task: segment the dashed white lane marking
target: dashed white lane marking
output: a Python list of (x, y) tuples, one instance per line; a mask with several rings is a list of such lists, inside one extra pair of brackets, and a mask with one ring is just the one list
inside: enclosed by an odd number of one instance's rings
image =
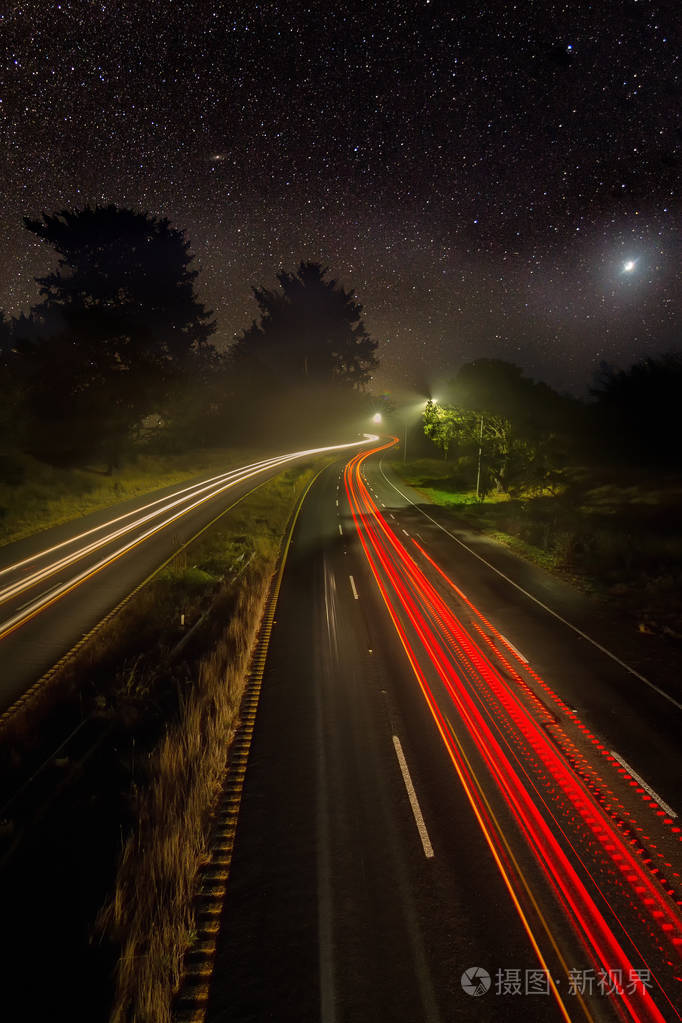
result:
[(409, 534), (403, 527), (402, 532), (405, 534), (403, 535), (409, 536)]
[(337, 499), (336, 499), (336, 505), (338, 508), (339, 504), (339, 500)]
[(669, 817), (676, 818), (678, 815), (633, 769), (617, 752), (611, 750), (610, 754), (640, 785), (656, 802), (665, 812)]
[(45, 598), (57, 588), (53, 586), (47, 590), (42, 593), (37, 597), (31, 597), (28, 601), (17, 608), (17, 612), (21, 612), (31, 604), (37, 601), (41, 601)]
[(607, 648), (580, 629), (489, 562), (407, 497), (386, 475), (380, 462), (380, 470), (388, 485), (425, 517), (463, 548), (540, 607), (595, 647), (624, 669), (677, 708), (682, 711), (682, 702), (677, 700), (668, 693), (632, 667)]
[(401, 772), (422, 844), (425, 856), (429, 858), (434, 858), (434, 852), (412, 781), (398, 735), (393, 735), (393, 742)]
[(354, 580), (353, 575), (349, 575), (350, 584), (353, 593), (354, 599), (359, 600), (358, 594)]
[(519, 651), (517, 647), (513, 644), (504, 636), (500, 634), (501, 638), (504, 642), (516, 655), (522, 663), (528, 664), (529, 662), (527, 658)]
[(343, 535), (343, 531), (342, 526), (340, 523), (338, 526), (340, 536), (341, 535)]

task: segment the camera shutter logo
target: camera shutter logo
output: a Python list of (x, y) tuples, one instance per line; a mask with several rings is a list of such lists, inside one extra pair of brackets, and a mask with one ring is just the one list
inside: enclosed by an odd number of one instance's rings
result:
[(471, 967), (464, 971), (461, 978), (461, 984), (464, 992), (473, 997), (479, 997), (486, 993), (490, 988), (491, 984), (491, 978), (489, 973), (484, 969), (480, 967)]

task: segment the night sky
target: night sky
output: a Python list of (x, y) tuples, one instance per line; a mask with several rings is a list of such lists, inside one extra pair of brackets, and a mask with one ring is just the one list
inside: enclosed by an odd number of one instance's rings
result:
[(22, 216), (112, 201), (168, 217), (187, 232), (201, 272), (199, 294), (217, 313), (221, 347), (256, 315), (251, 285), (272, 285), (278, 268), (294, 269), (302, 258), (322, 261), (359, 295), (368, 328), (381, 343), (377, 388), (432, 387), (469, 359), (484, 355), (508, 359), (562, 388), (584, 391), (600, 359), (627, 366), (634, 358), (679, 346), (680, 286), (680, 10), (678, 1), (484, 2), (341, 4), (259, 3), (30, 0), (5, 3), (0, 18), (0, 238), (0, 308), (13, 315), (38, 300), (33, 276), (51, 265), (50, 253), (22, 227)]

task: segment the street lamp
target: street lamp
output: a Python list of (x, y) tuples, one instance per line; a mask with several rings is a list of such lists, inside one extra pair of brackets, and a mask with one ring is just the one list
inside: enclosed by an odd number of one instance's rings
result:
[(378, 424), (376, 425), (381, 424), (382, 420), (382, 414), (378, 412), (373, 415), (372, 419), (373, 423)]
[(482, 414), (480, 420), (479, 442), (478, 455), (478, 462), (476, 486), (476, 499), (480, 500), (480, 488), (481, 466), (482, 451), (483, 429), (484, 420)]
[[(408, 417), (404, 418), (404, 435), (403, 458), (404, 463), (406, 462), (407, 446)], [(427, 405), (431, 402), (435, 405), (437, 403), (437, 399), (433, 398), (429, 398), (419, 405), (420, 414), (422, 414)]]

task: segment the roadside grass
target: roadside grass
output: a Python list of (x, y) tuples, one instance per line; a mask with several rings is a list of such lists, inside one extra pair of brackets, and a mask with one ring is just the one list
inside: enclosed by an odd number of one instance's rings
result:
[(553, 493), (523, 493), (513, 498), (503, 494), (491, 494), (479, 501), (462, 471), (439, 460), (425, 459), (405, 465), (396, 460), (392, 463), (395, 472), (430, 501), (453, 510), (459, 519), (549, 570), (565, 576), (589, 592), (613, 600), (636, 617), (641, 631), (658, 631), (682, 639), (682, 479), (678, 476), (659, 476), (641, 467), (615, 468), (584, 466), (565, 469), (562, 485)]
[(177, 556), (96, 632), (40, 695), (5, 726), (0, 754), (0, 773), (4, 785), (27, 776), (54, 746), (49, 741), (61, 737), (83, 719), (97, 724), (106, 738), (105, 756), (77, 783), (87, 788), (74, 796), (81, 806), (112, 788), (116, 795), (108, 813), (115, 820), (116, 849), (107, 848), (104, 858), (119, 863), (96, 898), (101, 908), (97, 920), (84, 920), (99, 948), (110, 950), (114, 992), (109, 1009), (112, 1023), (169, 1023), (183, 957), (194, 933), (193, 902), (196, 875), (207, 849), (211, 812), (220, 790), (252, 652), (283, 537), (299, 497), (324, 459), (287, 470), (251, 493)]
[[(193, 900), (197, 871), (207, 851), (210, 814), (220, 791), (229, 747), (235, 731), (246, 675), (282, 539), (296, 502), (314, 473), (312, 468), (284, 472), (230, 512), (218, 530), (192, 550), (191, 565), (163, 573), (158, 583), (172, 591), (175, 610), (179, 596), (188, 601), (205, 587), (216, 598), (214, 579), (225, 570), (240, 573), (222, 594), (222, 610), (231, 605), (227, 625), (219, 625), (217, 640), (195, 660), (178, 698), (176, 713), (146, 760), (145, 776), (134, 798), (134, 825), (124, 845), (112, 897), (103, 908), (97, 926), (120, 946), (111, 1023), (167, 1023), (171, 1017), (172, 998), (178, 987), (183, 956), (194, 934)], [(137, 672), (130, 697), (147, 690), (147, 669)]]
[(208, 850), (209, 815), (220, 791), (228, 748), (234, 735), (250, 655), (268, 591), (274, 560), (249, 571), (239, 592), (232, 619), (217, 646), (197, 664), (194, 682), (179, 710), (179, 716), (154, 751), (149, 764), (147, 782), (136, 799), (137, 825), (126, 841), (118, 869), (113, 896), (100, 915), (99, 927), (119, 944), (121, 951), (116, 970), (115, 996), (110, 1019), (114, 1023), (165, 1023), (171, 1019), (172, 998), (179, 986), (183, 956), (196, 930), (193, 900), (198, 869)]
[(106, 475), (103, 467), (79, 468), (59, 468), (45, 464), (28, 455), (20, 454), (5, 457), (0, 475), (0, 546), (47, 528), (127, 500), (136, 496), (204, 475), (215, 474), (254, 460), (257, 456), (253, 451), (233, 448), (215, 448), (177, 454), (159, 454), (141, 453), (129, 458), (110, 476)]

